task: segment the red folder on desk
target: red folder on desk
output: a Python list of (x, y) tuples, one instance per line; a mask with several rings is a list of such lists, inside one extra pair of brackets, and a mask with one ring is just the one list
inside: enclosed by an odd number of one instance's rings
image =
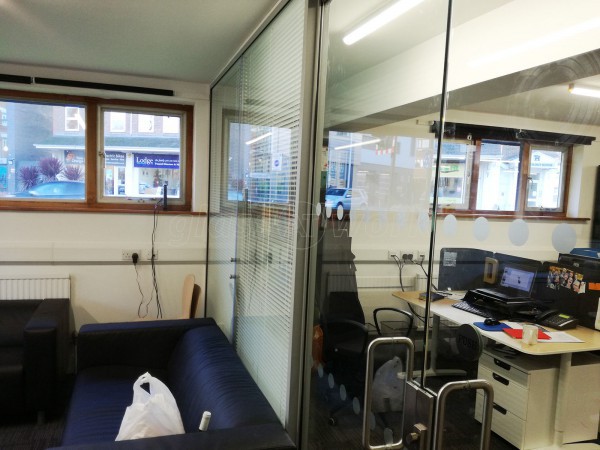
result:
[[(517, 339), (522, 339), (523, 331), (522, 329), (521, 329), (506, 328), (502, 330), (510, 336)], [(550, 336), (545, 333), (541, 330), (538, 330), (538, 339), (550, 339)]]

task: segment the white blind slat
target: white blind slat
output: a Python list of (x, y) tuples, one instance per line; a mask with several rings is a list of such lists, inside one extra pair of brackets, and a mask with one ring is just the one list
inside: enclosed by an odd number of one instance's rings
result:
[[(211, 187), (217, 179), (221, 188), (211, 192), (209, 210), (228, 216), (227, 231), (232, 231), (231, 223), (235, 223), (235, 243), (231, 234), (213, 233), (209, 234), (209, 252), (212, 258), (225, 258), (228, 250), (235, 244), (236, 268), (235, 333), (234, 340), (237, 351), (282, 422), (286, 421), (294, 290), (297, 231), (297, 185), (299, 181), (300, 125), (304, 28), (304, 1), (292, 0), (252, 44), (213, 90), (213, 135), (227, 136), (227, 145), (211, 147)], [(243, 183), (251, 200), (244, 204), (238, 201), (228, 201), (228, 196), (241, 195), (232, 186)], [(224, 110), (234, 111), (234, 115), (227, 124), (221, 118)], [(270, 137), (250, 145), (245, 142), (270, 132)], [(225, 279), (228, 273), (220, 273), (220, 279)], [(264, 197), (270, 202), (255, 201)], [(222, 251), (210, 250), (218, 246)], [(224, 148), (229, 154), (221, 155)], [(272, 167), (276, 159), (279, 166)], [(226, 265), (222, 270), (231, 270)]]

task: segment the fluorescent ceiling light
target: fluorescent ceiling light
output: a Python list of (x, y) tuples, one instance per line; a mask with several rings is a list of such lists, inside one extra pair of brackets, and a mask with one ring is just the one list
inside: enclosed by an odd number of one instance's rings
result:
[(600, 90), (598, 89), (583, 87), (578, 87), (573, 84), (569, 84), (569, 92), (572, 94), (591, 97), (600, 98)]
[(360, 142), (334, 147), (334, 150), (339, 150), (351, 148), (365, 145), (374, 144), (379, 142), (382, 140), (379, 138), (371, 140)]
[(550, 45), (572, 36), (600, 27), (600, 18), (595, 18), (585, 22), (542, 36), (515, 46), (503, 49), (497, 52), (492, 53), (473, 60), (469, 61), (468, 65), (472, 67), (476, 67), (503, 60)]
[(272, 135), (274, 133), (270, 132), (267, 132), (269, 133), (264, 134), (245, 142), (246, 145), (250, 145), (255, 143)]
[(346, 45), (352, 45), (398, 17), (422, 2), (424, 0), (400, 0), (367, 21), (352, 31), (342, 39)]

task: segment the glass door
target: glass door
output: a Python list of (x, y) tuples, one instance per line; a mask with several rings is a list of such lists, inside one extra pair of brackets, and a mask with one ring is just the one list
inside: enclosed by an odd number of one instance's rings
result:
[[(446, 320), (439, 326), (437, 347), (438, 367), (447, 364), (490, 382), (494, 389), (491, 449), (548, 447), (559, 448), (562, 444), (598, 438), (596, 421), (587, 437), (574, 423), (589, 418), (584, 411), (593, 408), (594, 389), (581, 397), (591, 399), (569, 406), (573, 391), (587, 389), (588, 383), (565, 378), (586, 354), (542, 355), (553, 343), (528, 344), (525, 340), (506, 338), (502, 327), (521, 328), (523, 323), (535, 321), (535, 313), (552, 308), (576, 317), (584, 327), (593, 328), (589, 307), (598, 303), (598, 293), (589, 289), (600, 273), (576, 261), (579, 254), (598, 255), (591, 238), (598, 196), (593, 196), (598, 163), (597, 139), (600, 122), (598, 98), (574, 95), (580, 86), (589, 94), (598, 94), (600, 7), (596, 1), (580, 1), (576, 7), (561, 1), (485, 1), (453, 0), (451, 39), (448, 55), (447, 102), (443, 123), (432, 127), (442, 146), (441, 178), (465, 174), (464, 202), (458, 206), (451, 195), (440, 192), (453, 184), (439, 182), (440, 193), (436, 217), (434, 259), (438, 261), (433, 282), (439, 290), (454, 292), (477, 289), (492, 289), (492, 295), (480, 296), (469, 294), (464, 298), (481, 309), (479, 314), (471, 315), (470, 323), (484, 338), (481, 356), (471, 353), (461, 345), (457, 324)], [(481, 394), (463, 390), (452, 406), (463, 403), (469, 408), (452, 408), (450, 413), (466, 426), (477, 426), (482, 416)], [(543, 382), (525, 383), (514, 377), (519, 370), (534, 378), (540, 373), (526, 367), (554, 368), (554, 375)], [(444, 448), (455, 448), (464, 432), (449, 420), (447, 438)], [(551, 402), (541, 415), (526, 414), (539, 397)], [(424, 384), (435, 390), (445, 377), (429, 376)], [(433, 309), (457, 300), (445, 299), (431, 305)], [(474, 437), (462, 436), (462, 445), (473, 444)], [(486, 325), (485, 318), (499, 319), (500, 325)], [(437, 121), (435, 113), (419, 119)]]
[[(402, 344), (379, 346), (374, 354), (372, 404), (370, 411), (364, 412), (365, 367), (368, 344), (377, 337), (409, 337), (414, 343), (415, 382), (423, 388), (422, 374), (428, 366), (427, 355), (430, 323), (425, 312), (404, 299), (430, 293), (428, 275), (432, 269), (430, 246), (432, 235), (432, 199), (438, 141), (430, 126), (441, 116), (448, 6), (448, 0), (408, 1), (389, 1), (333, 0), (325, 5), (322, 47), (319, 125), (317, 133), (318, 153), (315, 164), (313, 240), (311, 248), (309, 314), (312, 324), (311, 351), (305, 375), (304, 441), (307, 449), (363, 448), (362, 427), (365, 418), (370, 436), (370, 446), (389, 444), (404, 438), (405, 414), (416, 405), (404, 399), (407, 376), (407, 347)], [(447, 197), (460, 198), (468, 188), (464, 163), (448, 159), (443, 163), (458, 174), (447, 173)]]
[[(592, 401), (572, 402), (571, 392), (589, 400), (597, 394), (577, 369), (586, 365), (586, 354), (540, 355), (547, 351), (523, 341), (507, 341), (502, 326), (517, 328), (536, 319), (530, 312), (553, 308), (577, 318), (583, 327), (594, 328), (598, 281), (597, 169), (600, 164), (598, 145), (600, 118), (597, 101), (600, 31), (597, 2), (581, 0), (576, 9), (562, 1), (452, 0), (449, 41), (447, 35), (449, 1), (398, 2), (356, 2), (333, 0), (325, 6), (320, 119), (317, 141), (323, 146), (316, 162), (315, 213), (310, 280), (311, 355), (305, 375), (306, 399), (304, 441), (308, 448), (362, 448), (363, 417), (371, 433), (371, 446), (413, 439), (406, 429), (415, 399), (407, 397), (406, 348), (391, 348), (375, 356), (371, 410), (364, 412), (365, 344), (378, 336), (408, 336), (414, 344), (414, 380), (423, 392), (436, 396), (451, 382), (484, 379), (495, 388), (490, 449), (536, 448), (597, 439), (597, 412)], [(470, 388), (449, 393), (444, 412), (442, 449), (480, 448), (483, 395)], [(443, 306), (452, 311), (476, 289), (513, 292), (510, 298), (471, 316), (438, 313)], [(374, 32), (348, 45), (353, 28), (384, 11), (387, 19), (393, 16), (388, 8), (409, 9)], [(538, 378), (531, 365), (552, 371), (550, 378), (530, 386), (511, 376), (509, 367)], [(544, 415), (525, 414), (540, 397), (549, 402)], [(517, 308), (524, 297), (530, 310)], [(588, 435), (574, 419), (587, 423)], [(489, 371), (498, 365), (504, 374)], [(469, 306), (486, 306), (472, 300)]]

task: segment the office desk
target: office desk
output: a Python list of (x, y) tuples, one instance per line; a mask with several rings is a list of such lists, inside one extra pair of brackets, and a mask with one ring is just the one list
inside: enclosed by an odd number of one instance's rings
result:
[[(584, 352), (600, 350), (600, 332), (582, 327), (575, 328), (566, 332), (584, 342), (578, 343), (538, 343), (533, 345), (523, 344), (521, 340), (512, 338), (503, 332), (494, 332), (478, 329), (481, 335), (522, 353), (535, 356), (548, 355), (560, 355), (560, 365), (558, 377), (558, 387), (554, 426), (554, 448), (561, 448), (563, 442), (564, 424), (563, 412), (566, 404), (565, 391), (564, 386), (568, 386), (571, 366), (572, 354), (578, 352)], [(452, 307), (457, 300), (443, 299), (430, 303), (430, 312), (433, 316), (432, 339), (432, 344), (437, 340), (437, 331), (440, 317), (459, 324), (479, 322), (485, 320), (480, 316)], [(400, 292), (392, 292), (393, 296), (425, 310), (426, 301), (419, 299), (419, 292)], [(592, 444), (568, 444), (563, 447), (569, 449), (600, 449), (600, 446)], [(433, 371), (435, 372), (434, 362), (435, 358), (435, 344), (431, 345), (431, 362)]]

